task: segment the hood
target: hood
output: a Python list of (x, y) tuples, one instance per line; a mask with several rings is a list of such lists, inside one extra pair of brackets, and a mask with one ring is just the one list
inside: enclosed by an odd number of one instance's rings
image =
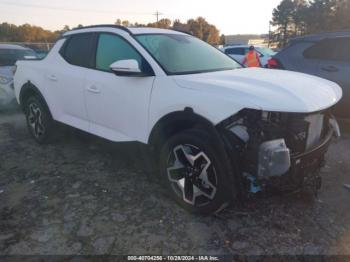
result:
[(11, 78), (12, 80), (13, 76), (13, 68), (15, 67), (11, 66), (0, 66), (0, 75), (2, 76), (6, 76), (4, 77)]
[(181, 87), (208, 93), (208, 95), (219, 96), (224, 100), (230, 100), (244, 108), (258, 109), (268, 111), (310, 113), (326, 109), (332, 106), (338, 102), (342, 96), (342, 90), (337, 84), (327, 80), (313, 76), (305, 74), (288, 71), (256, 68), (247, 68), (234, 70), (188, 75), (179, 75), (173, 77), (176, 83)]

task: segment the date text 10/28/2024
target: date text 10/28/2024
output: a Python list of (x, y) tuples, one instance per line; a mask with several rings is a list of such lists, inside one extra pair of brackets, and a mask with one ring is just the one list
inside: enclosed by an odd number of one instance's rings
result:
[(220, 261), (219, 257), (213, 256), (208, 256), (202, 255), (204, 256), (128, 256), (127, 259), (129, 261)]

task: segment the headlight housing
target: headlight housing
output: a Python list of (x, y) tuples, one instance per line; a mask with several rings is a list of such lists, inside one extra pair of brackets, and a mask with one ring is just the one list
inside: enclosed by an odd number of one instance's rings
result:
[(0, 84), (6, 84), (10, 83), (13, 79), (13, 78), (2, 76), (0, 76)]

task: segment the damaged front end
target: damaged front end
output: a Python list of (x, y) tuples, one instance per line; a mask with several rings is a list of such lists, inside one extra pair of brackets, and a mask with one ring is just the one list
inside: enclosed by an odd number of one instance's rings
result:
[(257, 110), (245, 109), (244, 110), (220, 123), (218, 127), (227, 146), (228, 151), (235, 156), (232, 161), (239, 162), (239, 167), (240, 179), (243, 183), (245, 191), (255, 193), (263, 190), (269, 187), (284, 191), (291, 191), (299, 189), (304, 186), (311, 187), (315, 192), (321, 187), (321, 179), (318, 172), (324, 163), (324, 157), (333, 136), (340, 136), (339, 126), (328, 110), (309, 114), (277, 112), (266, 112)]

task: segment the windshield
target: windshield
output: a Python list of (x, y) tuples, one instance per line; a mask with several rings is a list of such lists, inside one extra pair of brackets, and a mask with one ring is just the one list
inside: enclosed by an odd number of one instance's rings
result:
[(265, 56), (273, 56), (277, 53), (272, 50), (273, 49), (268, 48), (258, 47), (256, 48), (258, 51), (259, 52)]
[(228, 70), (236, 69), (241, 67), (238, 63), (217, 49), (206, 43), (194, 37), (188, 35), (168, 34), (147, 34), (143, 35), (136, 35), (135, 37), (154, 58), (168, 74), (186, 74), (206, 72)]
[(0, 49), (0, 66), (14, 66), (17, 60), (18, 60), (24, 59), (25, 56), (28, 56), (37, 57), (34, 51), (30, 50), (26, 50), (10, 49)]

